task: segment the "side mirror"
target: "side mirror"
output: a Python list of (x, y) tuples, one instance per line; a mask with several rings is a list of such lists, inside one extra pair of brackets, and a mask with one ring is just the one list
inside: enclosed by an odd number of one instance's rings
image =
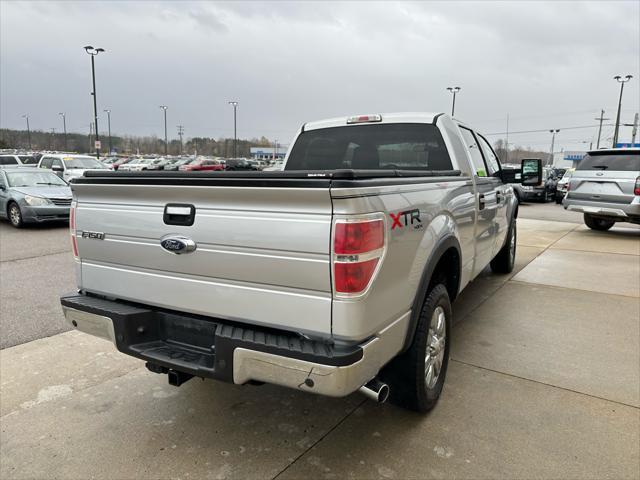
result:
[(64, 170), (64, 168), (62, 166), (58, 165), (54, 165), (51, 167), (52, 171), (57, 172), (63, 172)]
[(542, 182), (543, 172), (541, 159), (523, 159), (521, 163), (521, 182), (523, 186), (533, 186), (540, 185)]

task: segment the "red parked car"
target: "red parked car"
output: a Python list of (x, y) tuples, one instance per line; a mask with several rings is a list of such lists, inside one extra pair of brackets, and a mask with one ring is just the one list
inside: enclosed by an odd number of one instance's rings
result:
[(225, 169), (217, 160), (209, 159), (196, 159), (191, 162), (181, 165), (179, 168), (180, 171), (221, 171)]

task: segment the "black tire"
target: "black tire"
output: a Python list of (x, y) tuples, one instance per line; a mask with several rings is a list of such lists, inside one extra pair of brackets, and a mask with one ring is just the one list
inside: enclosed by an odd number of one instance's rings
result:
[(517, 247), (517, 227), (515, 217), (511, 222), (505, 243), (505, 244), (490, 263), (491, 268), (494, 273), (508, 274), (512, 272), (515, 264), (516, 251)]
[(555, 203), (557, 204), (561, 204), (563, 199), (562, 196), (560, 196), (556, 195), (555, 198)]
[(610, 229), (616, 223), (613, 221), (601, 218), (595, 217), (587, 213), (584, 213), (584, 223), (591, 229), (599, 231), (606, 231)]
[[(394, 359), (381, 373), (381, 378), (390, 386), (390, 401), (399, 406), (420, 412), (427, 412), (435, 406), (441, 394), (445, 380), (448, 364), (451, 339), (450, 330), (452, 315), (451, 305), (446, 287), (441, 284), (437, 284), (429, 292), (422, 306), (413, 342), (408, 350)], [(439, 362), (440, 366), (436, 377), (432, 379), (433, 383), (430, 387), (427, 382), (427, 347), (433, 355), (432, 359), (437, 361), (431, 364), (434, 368)], [(433, 317), (440, 326), (436, 329), (432, 328), (432, 321)], [(444, 337), (437, 335), (437, 329), (444, 333)]]
[(16, 228), (21, 228), (24, 224), (21, 210), (17, 203), (11, 202), (8, 206), (7, 210), (8, 218), (12, 226)]

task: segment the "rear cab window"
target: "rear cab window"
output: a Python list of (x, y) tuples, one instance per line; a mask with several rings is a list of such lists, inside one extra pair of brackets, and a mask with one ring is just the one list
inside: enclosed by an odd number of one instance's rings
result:
[(325, 128), (306, 131), (299, 135), (293, 147), (286, 165), (286, 170), (327, 170), (350, 169), (377, 170), (407, 170), (444, 171), (453, 169), (451, 159), (439, 130), (436, 126), (431, 124), (397, 123), (387, 124), (367, 124)]
[(591, 170), (610, 171), (621, 171), (640, 172), (640, 151), (632, 152), (622, 152), (604, 152), (600, 153), (594, 152), (588, 153), (580, 162), (577, 167), (577, 171)]

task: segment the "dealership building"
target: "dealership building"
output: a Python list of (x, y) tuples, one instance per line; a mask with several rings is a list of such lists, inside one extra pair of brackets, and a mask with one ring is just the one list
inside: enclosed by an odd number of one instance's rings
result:
[(285, 159), (284, 158), (288, 149), (288, 145), (278, 145), (277, 148), (271, 147), (250, 147), (250, 154), (252, 159), (259, 160)]

